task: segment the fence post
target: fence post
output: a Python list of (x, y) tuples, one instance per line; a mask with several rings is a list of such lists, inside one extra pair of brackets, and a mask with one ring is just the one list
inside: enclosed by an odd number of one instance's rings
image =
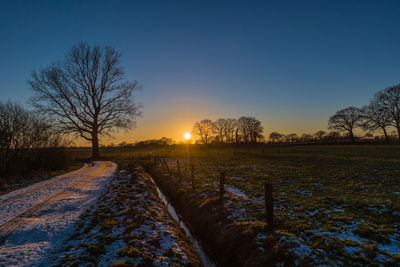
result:
[(177, 165), (178, 173), (179, 183), (180, 183), (182, 178), (181, 174), (180, 163), (178, 159), (177, 161)]
[(168, 165), (165, 159), (163, 161), (166, 169), (169, 175), (170, 175), (170, 170)]
[(223, 201), (224, 193), (225, 189), (224, 191), (225, 176), (225, 172), (223, 170), (220, 174), (219, 192), (219, 197), (221, 204)]
[(195, 190), (194, 177), (194, 164), (191, 164), (191, 175), (192, 189)]
[(264, 184), (264, 193), (265, 205), (266, 219), (268, 226), (272, 231), (273, 229), (273, 189), (272, 184), (265, 181)]
[(162, 170), (165, 170), (165, 166), (163, 160), (164, 159), (159, 159), (160, 167), (161, 165)]

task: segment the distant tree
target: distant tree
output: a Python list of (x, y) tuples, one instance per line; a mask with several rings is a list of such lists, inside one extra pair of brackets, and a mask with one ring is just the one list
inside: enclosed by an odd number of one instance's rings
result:
[(271, 141), (276, 143), (277, 142), (281, 142), (283, 137), (284, 137), (284, 135), (277, 132), (272, 132), (271, 134), (270, 132), (269, 138)]
[(390, 118), (390, 125), (396, 128), (399, 142), (400, 142), (400, 84), (385, 89), (377, 93), (375, 97), (380, 107), (380, 111), (382, 112), (384, 117)]
[(337, 130), (343, 132), (347, 132), (351, 141), (353, 142), (355, 141), (354, 134), (354, 128), (361, 126), (362, 118), (362, 112), (359, 108), (353, 107), (349, 107), (338, 111), (333, 115), (329, 118), (328, 124), (328, 128), (331, 129)]
[(373, 139), (374, 137), (374, 136), (371, 132), (367, 132), (364, 136), (365, 139)]
[(167, 146), (175, 144), (174, 140), (171, 138), (163, 137), (159, 139), (150, 139), (142, 141), (140, 141), (136, 142), (135, 146), (139, 147), (150, 146)]
[(162, 137), (163, 138), (159, 139), (159, 143), (162, 145), (167, 146), (175, 144), (175, 142), (172, 138)]
[(298, 135), (294, 133), (292, 133), (287, 135), (286, 134), (286, 138), (287, 142), (289, 142), (293, 143), (298, 141)]
[(237, 129), (237, 125), (238, 123), (236, 119), (227, 118), (229, 119), (225, 119), (225, 125), (224, 132), (226, 143), (230, 143), (234, 142), (234, 136), (236, 127)]
[(324, 137), (326, 134), (326, 132), (321, 130), (317, 132), (316, 131), (315, 135), (319, 141), (322, 141)]
[[(46, 153), (40, 155), (39, 151), (58, 148), (66, 144), (60, 135), (56, 133), (48, 122), (38, 114), (26, 109), (20, 105), (10, 102), (4, 103), (0, 102), (0, 179), (10, 174), (17, 174), (23, 169), (33, 170), (42, 167), (52, 168), (51, 164), (42, 161), (46, 160), (55, 162), (60, 159), (51, 158), (47, 160)], [(29, 166), (29, 163), (35, 161), (40, 161)], [(47, 155), (51, 155), (50, 151), (46, 151)]]
[(243, 137), (243, 141), (246, 143), (250, 142), (249, 141), (249, 135), (250, 137), (248, 122), (248, 117), (240, 117), (238, 120), (238, 129), (240, 130)]
[(310, 134), (308, 134), (304, 133), (303, 135), (302, 133), (301, 140), (301, 141), (305, 143), (309, 143), (312, 142), (313, 138), (314, 137)]
[(387, 132), (387, 128), (391, 125), (392, 118), (389, 112), (388, 113), (382, 100), (378, 92), (370, 102), (369, 105), (363, 107), (362, 110), (363, 119), (362, 128), (366, 130), (374, 131), (378, 129), (382, 130), (384, 134), (386, 142), (389, 142), (389, 137)]
[(212, 121), (208, 119), (204, 119), (204, 120), (195, 123), (192, 130), (192, 134), (196, 135), (200, 137), (202, 143), (207, 144), (211, 142), (210, 138), (213, 132), (213, 123)]
[(120, 143), (116, 146), (120, 147), (124, 147), (128, 144), (124, 141)]
[(217, 135), (217, 142), (222, 143), (224, 142), (224, 138), (226, 137), (226, 132), (227, 120), (225, 119), (217, 119), (213, 124), (213, 133)]
[(341, 137), (340, 132), (336, 131), (332, 131), (327, 134), (327, 139), (331, 141), (338, 141)]
[(120, 65), (121, 53), (110, 47), (101, 48), (97, 46), (92, 47), (83, 43), (73, 47), (66, 55), (63, 61), (51, 65), (37, 72), (33, 71), (31, 78), (28, 82), (35, 93), (31, 102), (41, 113), (51, 117), (53, 122), (57, 125), (59, 131), (65, 133), (73, 133), (92, 143), (92, 158), (99, 158), (99, 135), (104, 135), (120, 129), (129, 129), (135, 126), (137, 116), (140, 114), (140, 106), (134, 102), (134, 93), (137, 88), (137, 83), (124, 80), (124, 72)]
[(242, 117), (238, 119), (239, 128), (243, 136), (245, 144), (246, 143), (250, 142), (254, 143), (258, 141), (256, 140), (261, 137), (263, 132), (263, 128), (260, 121), (253, 117)]

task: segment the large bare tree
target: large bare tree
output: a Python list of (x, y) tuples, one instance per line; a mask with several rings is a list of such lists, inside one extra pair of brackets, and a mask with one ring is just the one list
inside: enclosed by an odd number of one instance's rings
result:
[(362, 112), (359, 108), (353, 107), (349, 107), (338, 111), (333, 115), (329, 118), (328, 124), (328, 128), (330, 129), (347, 132), (348, 133), (351, 140), (353, 142), (355, 141), (354, 134), (354, 128), (362, 126), (361, 125), (362, 116)]
[(381, 108), (381, 112), (384, 112), (383, 116), (387, 116), (390, 120), (390, 125), (396, 128), (396, 129), (398, 133), (398, 138), (400, 142), (400, 84), (384, 89), (384, 90), (377, 93), (375, 97), (378, 99)]
[(131, 82), (124, 79), (124, 72), (120, 65), (121, 53), (110, 47), (91, 46), (82, 43), (73, 47), (65, 56), (63, 60), (37, 71), (33, 71), (29, 83), (35, 94), (31, 101), (38, 110), (48, 116), (52, 117), (60, 132), (65, 133), (73, 133), (92, 143), (92, 158), (99, 158), (99, 135), (109, 134), (114, 131), (121, 129), (129, 129), (135, 126), (137, 117), (140, 113), (140, 104), (134, 103), (134, 93), (138, 87), (136, 81)]
[(374, 131), (378, 129), (382, 130), (384, 134), (386, 142), (389, 142), (389, 137), (386, 129), (390, 126), (392, 121), (390, 113), (386, 112), (384, 104), (378, 92), (372, 100), (371, 98), (369, 105), (362, 107), (363, 117), (363, 122), (362, 126), (364, 130), (369, 130)]

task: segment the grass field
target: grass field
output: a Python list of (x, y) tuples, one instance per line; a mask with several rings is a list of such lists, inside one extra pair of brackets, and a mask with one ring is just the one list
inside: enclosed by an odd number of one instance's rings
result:
[[(263, 183), (265, 179), (273, 183), (274, 191), (275, 230), (280, 237), (279, 242), (295, 259), (295, 263), (328, 264), (386, 264), (400, 263), (400, 146), (390, 146), (356, 145), (332, 146), (259, 145), (255, 146), (183, 146), (161, 148), (131, 149), (109, 149), (102, 151), (104, 157), (122, 160), (153, 153), (166, 158), (169, 166), (176, 177), (176, 161), (180, 161), (181, 169), (185, 176), (179, 187), (190, 189), (191, 185), (189, 174), (190, 163), (194, 163), (196, 190), (204, 200), (217, 197), (219, 175), (222, 170), (226, 172), (226, 183), (227, 199), (224, 204), (232, 223), (259, 222), (264, 221), (264, 208)], [(263, 241), (266, 237), (261, 231), (257, 236), (258, 249), (263, 250)]]

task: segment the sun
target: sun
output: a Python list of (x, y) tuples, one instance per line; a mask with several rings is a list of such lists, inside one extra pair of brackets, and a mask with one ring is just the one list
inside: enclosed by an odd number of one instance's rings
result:
[(189, 140), (191, 138), (191, 134), (188, 132), (184, 134), (184, 136), (185, 140)]

